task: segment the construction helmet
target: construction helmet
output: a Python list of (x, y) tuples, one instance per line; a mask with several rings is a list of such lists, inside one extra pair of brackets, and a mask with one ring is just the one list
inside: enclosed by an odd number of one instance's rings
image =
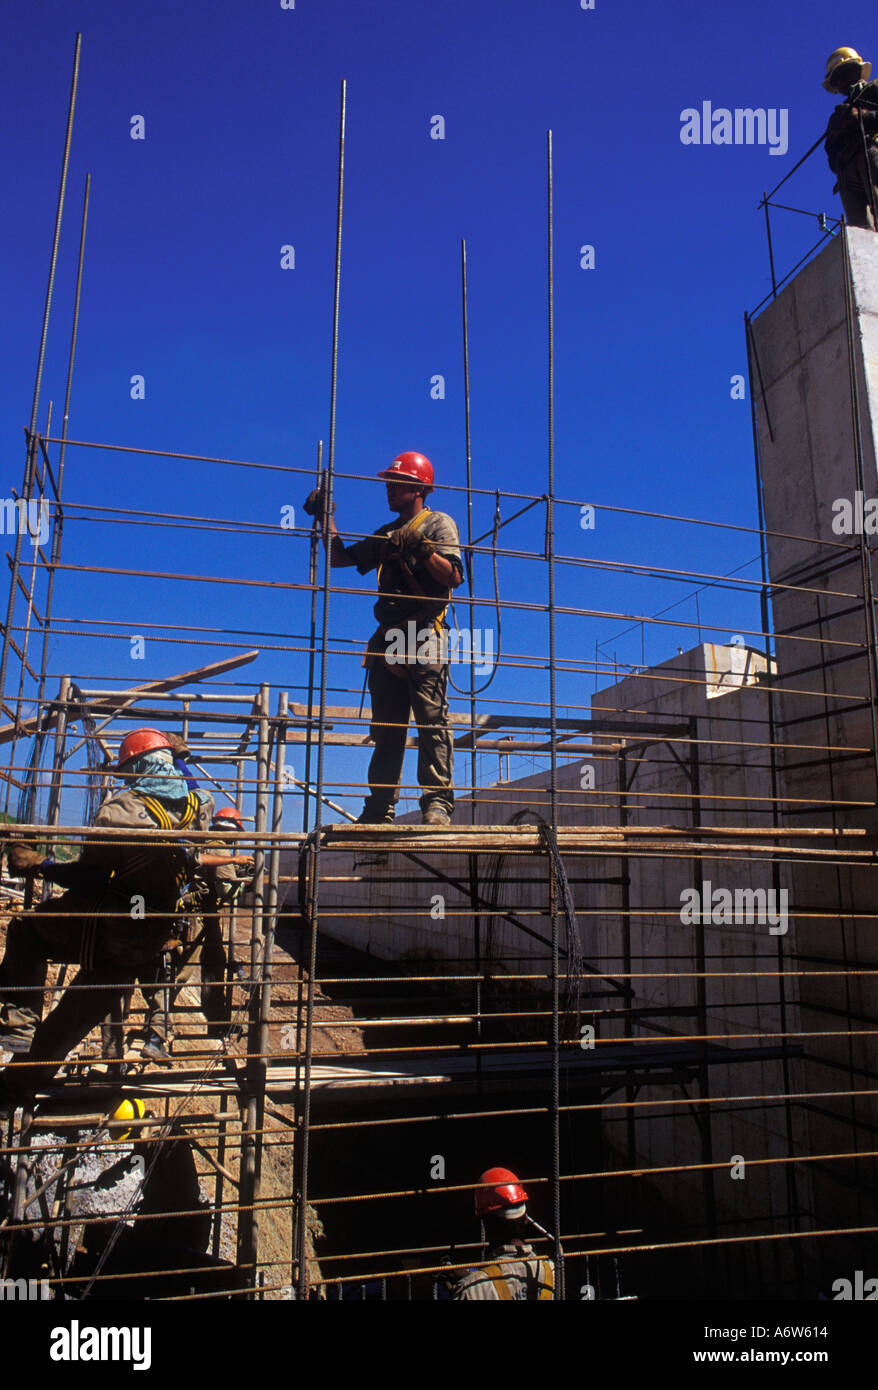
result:
[(505, 1219), (514, 1220), (524, 1215), (528, 1195), (513, 1172), (504, 1168), (496, 1167), (487, 1170), (480, 1175), (480, 1184), (475, 1193), (475, 1211), (477, 1216), (498, 1215)]
[(233, 822), (239, 829), (244, 830), (244, 823), (240, 812), (235, 806), (229, 805), (224, 805), (215, 811), (212, 821), (212, 825), (219, 821), (228, 821)]
[(122, 740), (120, 747), (116, 767), (120, 768), (126, 763), (142, 754), (159, 749), (171, 749), (170, 739), (163, 733), (154, 729), (145, 728), (133, 731)]
[(839, 68), (849, 64), (859, 64), (861, 80), (868, 81), (871, 73), (871, 63), (863, 60), (854, 48), (842, 47), (832, 52), (827, 61), (826, 74), (822, 85), (827, 92), (837, 92), (832, 76)]
[[(144, 1118), (146, 1112), (144, 1102), (138, 1097), (124, 1098), (108, 1118), (113, 1121), (134, 1120), (139, 1120)], [(114, 1141), (123, 1142), (129, 1138), (131, 1133), (130, 1129), (117, 1134), (113, 1133)]]
[(401, 481), (422, 485), (426, 494), (433, 490), (434, 478), (433, 466), (427, 457), (417, 452), (408, 451), (402, 453), (395, 458), (389, 468), (378, 473), (377, 477), (387, 482)]

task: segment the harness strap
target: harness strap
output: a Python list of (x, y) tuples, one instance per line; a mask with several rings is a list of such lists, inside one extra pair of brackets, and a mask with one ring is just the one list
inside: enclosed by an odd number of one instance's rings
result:
[[(440, 601), (426, 593), (418, 582), (408, 565), (400, 557), (396, 557), (403, 580), (410, 593), (433, 602)], [(432, 514), (430, 508), (424, 507), (417, 515), (401, 529), (405, 531), (414, 531), (419, 529), (425, 522), (428, 516)], [(449, 590), (446, 602), (440, 613), (433, 619), (433, 626), (438, 636), (441, 630), (442, 624), (450, 602), (451, 591)], [(380, 590), (381, 575), (384, 565), (378, 566), (377, 577), (377, 586)]]
[(495, 1263), (484, 1266), (484, 1272), (489, 1278), (497, 1290), (500, 1300), (505, 1301), (515, 1301), (505, 1277), (502, 1272), (500, 1265)]

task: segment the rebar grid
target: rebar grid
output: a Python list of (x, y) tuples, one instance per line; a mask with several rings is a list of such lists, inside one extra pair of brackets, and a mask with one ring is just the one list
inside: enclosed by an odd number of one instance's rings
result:
[[(456, 748), (471, 755), (457, 822), (440, 832), (402, 820), (387, 828), (327, 823), (325, 811), (353, 819), (329, 797), (366, 789), (353, 763), (366, 742), (371, 713), (329, 699), (357, 694), (363, 644), (335, 614), (376, 591), (334, 582), (327, 557), (319, 576), (320, 526), (285, 529), (256, 520), (142, 511), (62, 498), (68, 448), (314, 479), (314, 469), (68, 438), (90, 183), (86, 183), (61, 435), (36, 428), (80, 59), (78, 41), (21, 499), (52, 511), (52, 545), (35, 544), (27, 565), (17, 533), (2, 646), (7, 839), (68, 852), (97, 839), (131, 845), (130, 833), (91, 829), (61, 812), (97, 780), (106, 792), (125, 727), (154, 720), (188, 737), (200, 779), (222, 800), (250, 807), (255, 828), (242, 834), (153, 832), (154, 845), (229, 840), (254, 855), (252, 897), (224, 923), (228, 959), (246, 949), (247, 970), (199, 985), (230, 999), (223, 1049), (205, 1048), (199, 1007), (180, 1004), (173, 1065), (124, 1078), (83, 1077), (81, 1056), (11, 1060), (6, 1076), (37, 1069), (36, 1098), (10, 1114), (0, 1151), (10, 1202), (0, 1233), (8, 1255), (28, 1233), (52, 1232), (52, 1285), (96, 1296), (116, 1279), (163, 1279), (183, 1267), (105, 1268), (120, 1231), (204, 1214), (204, 1203), (145, 1212), (128, 1205), (86, 1218), (112, 1235), (88, 1275), (63, 1272), (70, 1233), (87, 1222), (68, 1207), (83, 1158), (131, 1151), (130, 1121), (108, 1119), (121, 1097), (140, 1096), (160, 1111), (137, 1126), (153, 1156), (194, 1146), (214, 1254), (235, 1240), (217, 1288), (170, 1295), (181, 1299), (323, 1293), (412, 1296), (412, 1278), (483, 1266), (474, 1239), (451, 1246), (448, 1260), (423, 1261), (446, 1245), (371, 1239), (390, 1200), (407, 1203), (407, 1225), (444, 1196), (454, 1223), (488, 1158), (525, 1126), (520, 1174), (553, 1228), (547, 1244), (559, 1273), (621, 1256), (704, 1251), (703, 1271), (716, 1281), (723, 1249), (870, 1235), (874, 1224), (823, 1220), (797, 1180), (818, 1168), (862, 1209), (877, 1152), (867, 1104), (877, 1077), (853, 1043), (878, 1031), (862, 988), (878, 967), (846, 951), (833, 970), (783, 941), (711, 939), (712, 919), (683, 920), (674, 892), (720, 872), (779, 891), (784, 870), (855, 872), (874, 866), (876, 786), (840, 795), (834, 781), (846, 760), (878, 773), (870, 548), (765, 527), (756, 422), (759, 382), (751, 376), (760, 524), (756, 527), (596, 502), (600, 514), (760, 537), (759, 578), (666, 564), (558, 553), (559, 513), (583, 503), (555, 494), (552, 134), (547, 137), (547, 475), (545, 491), (528, 493), (479, 487), (472, 464), (467, 250), (461, 245), (466, 484), (447, 486), (467, 504), (464, 614), (487, 610), (508, 624), (547, 614), (547, 657), (526, 630), (498, 649), (491, 672), (512, 678), (485, 700), (470, 650), (466, 686), (451, 698)], [(63, 562), (62, 533), (104, 526), (131, 528), (132, 538), (163, 528), (294, 544), (309, 555), (300, 580)], [(753, 602), (751, 626), (702, 621), (687, 619), (559, 602), (557, 584), (575, 574), (684, 585)], [(216, 656), (212, 666), (116, 691), (117, 673), (48, 672), (49, 639), (90, 637), (110, 644), (145, 629), (164, 650), (196, 645)], [(561, 620), (697, 633), (704, 671), (578, 657), (561, 646)], [(415, 1178), (395, 1188), (364, 1183), (339, 1158), (339, 1138), (366, 1133), (384, 1160), (421, 1125), (449, 1149), (459, 1180), (428, 1176), (420, 1148), (404, 1154)], [(735, 1213), (717, 1185), (730, 1160), (714, 1156), (714, 1131), (728, 1112), (757, 1116), (769, 1152), (746, 1158), (752, 1169), (784, 1172)], [(143, 580), (144, 615), (54, 617), (58, 586), (79, 573)], [(316, 462), (329, 491), (368, 476), (337, 468), (336, 441), (346, 87), (342, 84), (328, 452)], [(230, 586), (311, 604), (298, 632), (236, 630), (222, 624), (223, 591)], [(792, 596), (862, 617), (860, 635), (776, 629), (769, 606)], [(146, 598), (152, 580), (220, 610), (202, 623), (159, 623)], [(218, 679), (271, 652), (298, 663), (287, 689)], [(865, 931), (878, 914), (846, 902), (843, 916), (798, 899), (794, 921)], [(847, 243), (843, 236), (856, 481), (864, 478)], [(771, 575), (765, 547), (776, 540), (808, 546), (812, 564), (804, 575)], [(756, 639), (751, 668), (723, 667), (701, 631)], [(378, 1210), (370, 1225), (332, 1228), (321, 1251), (314, 1216), (353, 1206)], [(152, 983), (136, 975), (87, 986), (109, 994), (140, 988), (128, 1022), (141, 1025)], [(289, 1217), (284, 1258), (262, 1258), (264, 1212)], [(588, 1230), (580, 1190), (597, 1184), (617, 1224)], [(669, 1113), (699, 1155), (696, 1162), (662, 1162)], [(806, 1153), (803, 1117), (819, 1110), (839, 1141)], [(500, 531), (524, 518), (544, 535), (543, 548), (499, 544)], [(655, 1239), (655, 1209), (671, 1194), (684, 1240)], [(557, 684), (593, 676), (608, 683), (591, 701), (563, 702)], [(37, 877), (6, 888), (9, 913), (32, 915)], [(814, 770), (807, 795), (793, 795), (779, 776), (779, 762)], [(61, 966), (45, 983), (47, 1004), (80, 988)], [(473, 500), (495, 503), (494, 527), (474, 537)], [(798, 1254), (772, 1287), (809, 1288)], [(101, 744), (102, 767), (70, 763), (88, 738)], [(850, 740), (838, 721), (864, 711), (870, 737)], [(281, 1195), (262, 1195), (264, 1170), (281, 1152), (291, 1160), (269, 1176)], [(546, 696), (513, 682), (537, 670), (549, 674)], [(828, 671), (854, 670), (855, 690), (829, 689)], [(305, 777), (286, 776), (286, 755), (305, 747)], [(35, 813), (10, 815), (12, 790), (34, 797)], [(800, 982), (820, 979), (831, 992), (801, 1004)], [(670, 691), (683, 696), (679, 718), (653, 707)], [(326, 768), (327, 749), (346, 750), (352, 771)], [(496, 591), (477, 589), (475, 570), (490, 561)], [(532, 775), (509, 779), (509, 757), (531, 759)], [(60, 1154), (55, 1173), (36, 1182), (38, 1159)], [(625, 680), (641, 682), (632, 705), (618, 706)], [(323, 1274), (348, 1260), (368, 1266), (356, 1275)], [(603, 775), (588, 789), (577, 778), (586, 762)], [(99, 1048), (88, 1060), (98, 1070), (120, 1060)], [(115, 915), (64, 909), (69, 923)], [(39, 671), (27, 655), (34, 634), (42, 640)], [(47, 784), (36, 753), (52, 746)], [(496, 754), (507, 779), (484, 773)], [(511, 823), (526, 808), (536, 823)], [(207, 1262), (186, 1273), (217, 1274)]]

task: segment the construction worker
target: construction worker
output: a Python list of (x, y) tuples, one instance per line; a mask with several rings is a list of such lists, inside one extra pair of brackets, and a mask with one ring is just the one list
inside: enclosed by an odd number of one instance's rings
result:
[(450, 515), (427, 508), (425, 500), (435, 485), (431, 461), (418, 452), (404, 452), (376, 476), (386, 483), (388, 506), (400, 519), (383, 524), (371, 535), (346, 547), (331, 515), (324, 526), (325, 490), (320, 486), (306, 498), (305, 511), (321, 520), (332, 567), (356, 567), (360, 575), (377, 568), (378, 600), (373, 610), (379, 626), (367, 644), (365, 658), (371, 702), (371, 737), (375, 745), (368, 772), (369, 793), (359, 820), (366, 823), (393, 822), (400, 787), (408, 726), (413, 714), (417, 726), (418, 780), (421, 788), (420, 805), (425, 825), (449, 824), (453, 807), (453, 750), (447, 697), (448, 655), (445, 614), (453, 590), (462, 583), (463, 573), (458, 530)]
[(489, 1263), (463, 1272), (453, 1288), (453, 1298), (458, 1301), (545, 1301), (553, 1299), (555, 1278), (553, 1261), (535, 1256), (533, 1248), (525, 1239), (530, 1222), (527, 1212), (527, 1194), (514, 1173), (504, 1168), (492, 1168), (482, 1173), (475, 1194), (475, 1214), (484, 1224)]
[(845, 100), (836, 107), (828, 123), (824, 145), (830, 167), (837, 178), (835, 189), (841, 196), (846, 219), (849, 225), (878, 230), (878, 83), (870, 81), (871, 63), (864, 61), (854, 48), (842, 47), (830, 54), (823, 83), (825, 91), (843, 96)]
[[(209, 828), (214, 801), (208, 792), (191, 790), (174, 764), (169, 738), (155, 729), (138, 729), (122, 739), (116, 772), (127, 784), (104, 801), (96, 816), (94, 827), (129, 831), (130, 838), (89, 837), (78, 860), (57, 864), (21, 844), (12, 844), (8, 855), (13, 873), (41, 874), (68, 890), (10, 921), (0, 973), (0, 1049), (26, 1054), (22, 1063), (0, 1073), (0, 1102), (23, 1098), (51, 1077), (53, 1068), (37, 1065), (50, 1059), (58, 1062), (121, 1001), (133, 977), (153, 975), (164, 945), (173, 934), (178, 897), (190, 874), (189, 849), (183, 839), (164, 839), (161, 831)], [(77, 979), (43, 1021), (41, 1015), (48, 960), (80, 964)]]
[[(230, 904), (252, 875), (252, 857), (237, 855), (229, 841), (207, 841), (189, 861), (190, 890), (179, 899), (174, 939), (168, 942), (152, 982), (138, 981), (146, 1006), (139, 1058), (160, 1063), (170, 1063), (170, 1018), (176, 993), (201, 971), (201, 1008), (213, 1037), (225, 1037), (229, 1030), (229, 1010), (224, 999), (225, 956), (217, 908), (219, 900)], [(122, 1038), (133, 994), (133, 986), (123, 1003), (121, 1019), (106, 1019), (102, 1027), (102, 1056), (122, 1058)], [(190, 756), (188, 746), (178, 734), (168, 734), (176, 768), (192, 792), (198, 787), (185, 760)], [(236, 807), (221, 807), (214, 815), (210, 829), (227, 830), (234, 825), (243, 832), (243, 821)]]

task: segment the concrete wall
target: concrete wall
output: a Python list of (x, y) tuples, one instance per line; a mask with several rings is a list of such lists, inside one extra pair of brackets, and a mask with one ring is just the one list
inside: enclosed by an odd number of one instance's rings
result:
[[(837, 238), (768, 306), (754, 324), (753, 378), (764, 387), (756, 402), (766, 524), (768, 546), (778, 677), (773, 701), (781, 744), (780, 787), (786, 824), (841, 826), (865, 822), (877, 796), (870, 700), (870, 661), (858, 535), (839, 535), (833, 525), (841, 498), (854, 501), (857, 489), (842, 240)], [(807, 866), (784, 871), (796, 912), (794, 939), (801, 971), (801, 1020), (809, 1053), (808, 1086), (813, 1091), (843, 1091), (873, 1086), (878, 990), (875, 977), (854, 973), (877, 960), (875, 870)], [(854, 311), (851, 325), (866, 497), (878, 496), (875, 434), (878, 393), (878, 240), (872, 232), (848, 229)], [(837, 1160), (815, 1169), (814, 1219), (817, 1225), (873, 1224), (878, 1218), (875, 1163)], [(817, 1154), (875, 1148), (878, 1108), (870, 1096), (851, 1101), (826, 1097), (812, 1102), (810, 1151)], [(845, 1276), (857, 1249), (836, 1244), (837, 1277)]]

